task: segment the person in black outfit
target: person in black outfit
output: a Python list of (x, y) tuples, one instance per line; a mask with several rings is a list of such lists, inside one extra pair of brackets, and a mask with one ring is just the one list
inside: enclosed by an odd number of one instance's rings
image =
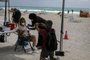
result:
[[(46, 20), (41, 17), (37, 16), (35, 13), (31, 13), (30, 15), (29, 13), (29, 19), (31, 20), (32, 24), (31, 26), (30, 24), (27, 26), (33, 27), (33, 29), (36, 29), (35, 25), (38, 23), (38, 24), (43, 23), (45, 24), (46, 22)], [(42, 35), (41, 37), (40, 33), (38, 33), (39, 37), (38, 35), (38, 42), (36, 47), (39, 49), (40, 47), (41, 49), (42, 41)]]
[(16, 9), (17, 8), (13, 8), (11, 9), (13, 13), (12, 18), (13, 22), (18, 23), (20, 18), (21, 18), (21, 14), (20, 10)]
[(67, 12), (69, 15), (69, 10)]
[(72, 9), (72, 13), (73, 15), (73, 11)]
[(28, 26), (30, 26), (34, 28), (35, 29), (36, 29), (35, 26), (36, 23), (44, 23), (45, 25), (46, 21), (46, 20), (38, 16), (34, 13), (30, 13), (32, 14), (29, 14), (29, 19), (31, 20), (32, 24), (33, 25), (28, 24)]

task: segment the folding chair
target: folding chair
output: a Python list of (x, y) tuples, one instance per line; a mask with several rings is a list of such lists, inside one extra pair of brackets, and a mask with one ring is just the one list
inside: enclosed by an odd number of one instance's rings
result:
[[(25, 46), (30, 45), (32, 51), (34, 51), (33, 46), (32, 48), (31, 42), (26, 39), (28, 38), (20, 39), (24, 36), (21, 35), (18, 35), (18, 40), (16, 42), (14, 51), (15, 50), (16, 52), (17, 47), (20, 46), (21, 46), (25, 53), (26, 53), (26, 51)], [(28, 43), (27, 44), (27, 42), (28, 42)]]

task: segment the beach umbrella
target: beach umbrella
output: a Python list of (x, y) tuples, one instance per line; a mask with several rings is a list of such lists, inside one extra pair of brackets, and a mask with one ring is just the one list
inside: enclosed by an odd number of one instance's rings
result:
[(62, 3), (62, 14), (61, 25), (60, 38), (60, 50), (58, 52), (57, 50), (55, 54), (58, 56), (64, 56), (63, 47), (63, 29), (64, 25), (63, 27), (64, 21), (64, 10), (65, 4), (65, 0), (63, 0)]

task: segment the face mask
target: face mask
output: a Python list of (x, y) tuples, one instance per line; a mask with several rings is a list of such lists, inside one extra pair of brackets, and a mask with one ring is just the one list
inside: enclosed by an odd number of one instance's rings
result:
[(25, 23), (22, 23), (22, 25), (25, 25)]

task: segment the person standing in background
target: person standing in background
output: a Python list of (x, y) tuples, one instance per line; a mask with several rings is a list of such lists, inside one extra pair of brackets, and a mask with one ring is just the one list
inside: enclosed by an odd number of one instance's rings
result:
[(73, 15), (73, 9), (71, 10), (72, 12)]
[(13, 22), (17, 24), (18, 24), (20, 17), (21, 19), (21, 14), (20, 10), (16, 9), (17, 8), (12, 8), (11, 11), (13, 12), (12, 17)]
[(69, 15), (69, 10), (67, 12)]

